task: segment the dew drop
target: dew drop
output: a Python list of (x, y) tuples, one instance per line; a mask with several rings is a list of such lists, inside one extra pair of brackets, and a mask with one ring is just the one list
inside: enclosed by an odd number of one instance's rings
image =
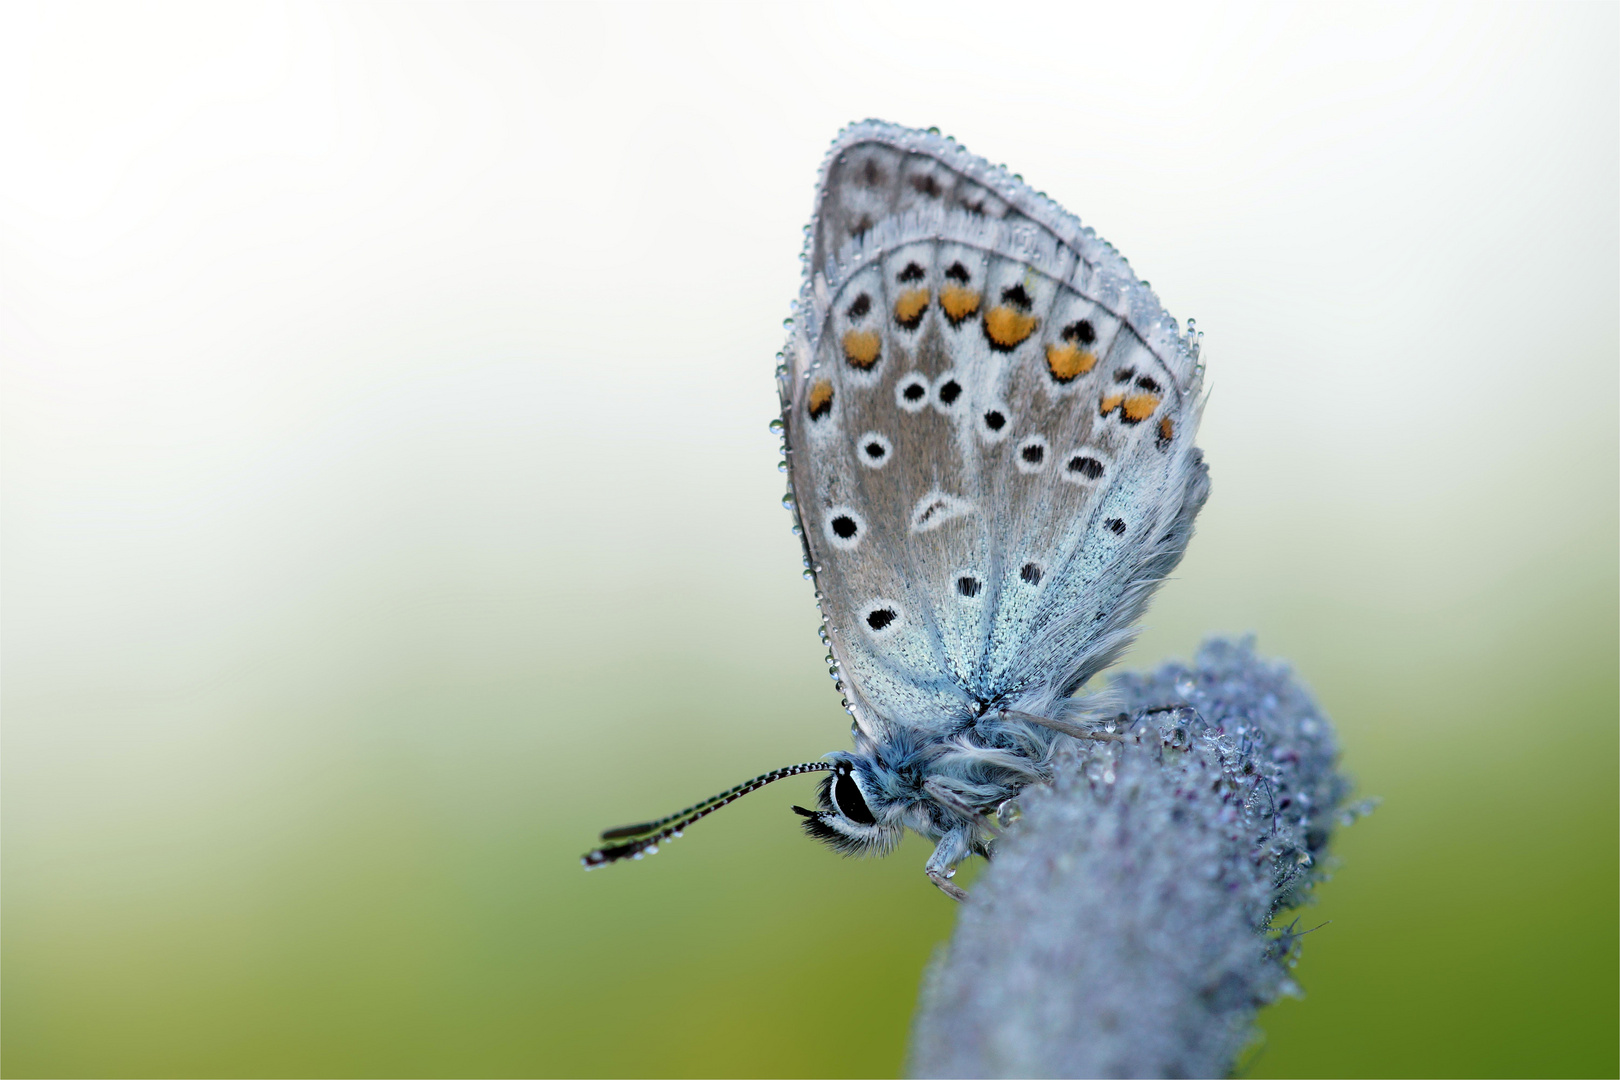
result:
[(768, 429), (772, 434), (781, 435), (785, 429), (785, 425), (781, 418), (774, 418), (769, 422)]

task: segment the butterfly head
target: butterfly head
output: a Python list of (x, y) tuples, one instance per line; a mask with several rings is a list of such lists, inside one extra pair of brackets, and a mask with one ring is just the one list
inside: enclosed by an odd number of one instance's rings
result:
[(845, 854), (886, 854), (897, 846), (903, 834), (903, 803), (890, 794), (894, 778), (883, 775), (887, 769), (877, 760), (866, 755), (834, 755), (832, 768), (817, 788), (818, 808), (814, 810), (795, 805), (792, 809), (803, 817), (806, 834)]

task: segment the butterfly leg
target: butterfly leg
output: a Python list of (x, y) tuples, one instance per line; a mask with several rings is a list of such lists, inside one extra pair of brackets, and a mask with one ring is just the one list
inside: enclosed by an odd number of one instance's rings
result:
[(950, 881), (957, 863), (968, 856), (971, 850), (971, 837), (966, 827), (958, 827), (947, 832), (938, 842), (925, 867), (925, 871), (931, 882), (948, 896), (957, 901), (964, 901), (968, 895), (966, 891)]
[(947, 896), (959, 902), (964, 901), (968, 898), (968, 893), (948, 880), (942, 873), (932, 870), (927, 870), (928, 876), (932, 883), (936, 886)]

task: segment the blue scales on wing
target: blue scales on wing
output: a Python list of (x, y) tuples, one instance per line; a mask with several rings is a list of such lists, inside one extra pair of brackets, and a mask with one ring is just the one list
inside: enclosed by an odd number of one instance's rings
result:
[(1202, 399), (1196, 338), (1180, 329), (1114, 250), (1045, 196), (938, 135), (868, 121), (845, 130), (824, 162), (808, 243), (809, 267), (781, 377), (791, 487), (835, 657), (856, 722), (874, 738), (897, 727), (939, 735), (990, 705), (1057, 716), (1069, 694), (1122, 651), (1152, 590), (1178, 562), (1209, 484), (1194, 438)]

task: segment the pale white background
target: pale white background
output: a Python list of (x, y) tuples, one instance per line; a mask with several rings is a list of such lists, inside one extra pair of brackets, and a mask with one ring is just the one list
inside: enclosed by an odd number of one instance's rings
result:
[[(1053, 194), (1120, 248), (1177, 314), (1205, 328), (1212, 395), (1204, 435), (1216, 488), (1190, 563), (1208, 626), (1241, 627), (1302, 596), (1395, 617), (1456, 603), (1614, 526), (1616, 141), (1592, 135), (1612, 109), (1607, 8), (1032, 6), (979, 33), (973, 6), (43, 6), (9, 8), (0, 42), (0, 337), (5, 379), (7, 657), (20, 692), (68, 677), (77, 691), (172, 688), (218, 668), (281, 682), (289, 662), (322, 679), (403, 647), (440, 663), (457, 640), (377, 614), (379, 606), (489, 599), (553, 650), (600, 650), (648, 595), (705, 623), (764, 588), (793, 594), (794, 546), (771, 516), (770, 368), (798, 271), (799, 230), (823, 147), (844, 122), (869, 115), (941, 128)], [(315, 649), (296, 643), (333, 619), (358, 619), (365, 632)], [(511, 664), (537, 646), (515, 636)]]
[[(752, 771), (842, 746), (845, 721), (825, 681), (774, 466), (772, 356), (780, 346), (817, 164), (841, 124), (868, 116), (941, 129), (1047, 191), (1121, 249), (1177, 316), (1199, 320), (1212, 391), (1203, 435), (1215, 490), (1179, 579), (1160, 598), (1135, 662), (1189, 652), (1206, 631), (1255, 629), (1322, 690), (1366, 776), (1416, 742), (1476, 733), (1474, 706), (1504, 694), (1528, 665), (1589, 662), (1592, 631), (1613, 635), (1616, 525), (1617, 269), (1616, 9), (1612, 6), (1334, 6), (932, 5), (591, 6), (9, 5), (0, 16), (0, 446), (8, 874), (40, 912), (96, 890), (101, 869), (136, 849), (155, 859), (147, 885), (217, 879), (248, 830), (320, 829), (308, 795), (348, 789), (377, 748), (412, 739), (424, 755), (475, 751), (591, 819), (673, 752), (718, 766), (656, 783), (684, 802)], [(352, 716), (427, 683), (473, 687), (522, 677), (550, 686), (506, 729), (465, 714), (393, 726)], [(591, 701), (622, 672), (671, 676), (611, 732), (626, 774), (565, 768), (593, 737)], [(485, 777), (444, 798), (443, 815), (517, 798)], [(664, 704), (679, 705), (689, 729), (649, 733)], [(556, 748), (555, 771), (533, 779), (534, 740)], [(763, 673), (739, 690), (728, 670)]]

